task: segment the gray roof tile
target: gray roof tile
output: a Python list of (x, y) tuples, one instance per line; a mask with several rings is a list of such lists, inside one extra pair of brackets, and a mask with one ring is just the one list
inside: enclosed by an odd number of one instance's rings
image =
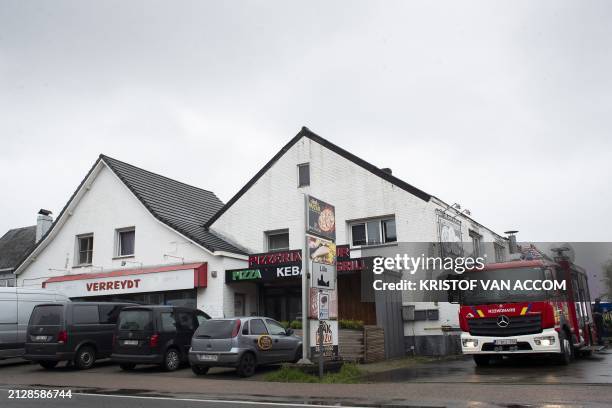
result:
[(36, 232), (36, 225), (26, 227), (13, 229), (9, 230), (5, 235), (0, 238), (0, 269), (16, 268), (23, 257), (35, 246)]
[(213, 192), (195, 187), (151, 172), (101, 154), (100, 159), (104, 161), (153, 215), (160, 221), (206, 248), (212, 251), (226, 251), (244, 255), (244, 251), (222, 239), (203, 226), (224, 205), (221, 201)]

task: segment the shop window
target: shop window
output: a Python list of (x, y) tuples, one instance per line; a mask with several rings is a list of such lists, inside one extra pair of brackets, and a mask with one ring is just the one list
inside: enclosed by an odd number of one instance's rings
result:
[(116, 229), (116, 256), (120, 257), (125, 256), (133, 256), (135, 252), (135, 228), (126, 228), (122, 229)]
[(298, 187), (302, 187), (309, 186), (310, 184), (310, 174), (309, 163), (298, 164)]
[(79, 265), (88, 265), (92, 264), (93, 254), (93, 234), (83, 235), (77, 236), (77, 245), (78, 253), (76, 263)]
[(250, 320), (249, 324), (250, 330), (250, 335), (261, 335), (268, 334), (268, 331), (262, 319), (254, 319)]
[(471, 238), (473, 250), (472, 255), (475, 258), (481, 256), (481, 248), (482, 236), (478, 233), (476, 231), (470, 230), (469, 233), (470, 238)]
[(396, 226), (394, 218), (385, 218), (383, 219), (379, 219), (355, 222), (351, 224), (351, 238), (352, 246), (376, 245), (396, 242), (397, 240)]
[(289, 248), (289, 231), (277, 231), (275, 232), (270, 232), (266, 233), (267, 239), (267, 246), (269, 251), (273, 251), (288, 250)]

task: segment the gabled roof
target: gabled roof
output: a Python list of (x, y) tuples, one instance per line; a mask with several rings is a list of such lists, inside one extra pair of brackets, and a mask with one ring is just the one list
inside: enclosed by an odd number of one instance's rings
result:
[(15, 267), (21, 266), (27, 259), (46, 239), (53, 232), (57, 225), (63, 218), (71, 203), (77, 196), (87, 181), (101, 162), (109, 167), (156, 219), (191, 240), (212, 252), (221, 251), (242, 255), (247, 253), (227, 242), (208, 230), (204, 225), (215, 212), (222, 208), (223, 204), (213, 192), (195, 187), (140, 168), (105, 155), (101, 154), (66, 204), (52, 225), (42, 239), (28, 251), (19, 261)]
[(207, 230), (204, 225), (211, 217), (223, 207), (223, 203), (213, 192), (195, 187), (151, 172), (102, 154), (100, 157), (123, 182), (151, 213), (155, 218), (199, 244), (213, 252), (218, 251), (225, 251), (238, 254), (246, 253)]
[(5, 269), (13, 269), (17, 267), (24, 256), (34, 248), (36, 237), (36, 225), (32, 226), (24, 227), (9, 230), (5, 235), (0, 238), (0, 270)]
[(366, 161), (343, 149), (311, 131), (306, 127), (302, 127), (301, 131), (293, 138), (243, 187), (215, 214), (205, 223), (208, 228), (260, 179), (289, 149), (304, 137), (308, 138), (316, 142), (346, 159), (367, 170), (379, 177), (406, 191), (420, 199), (428, 202), (432, 196), (425, 192), (388, 173)]

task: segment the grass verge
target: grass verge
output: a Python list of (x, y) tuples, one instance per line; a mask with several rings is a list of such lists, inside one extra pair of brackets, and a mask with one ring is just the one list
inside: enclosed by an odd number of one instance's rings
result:
[(362, 372), (356, 364), (344, 364), (338, 372), (325, 374), (323, 378), (321, 379), (317, 376), (305, 373), (297, 368), (287, 366), (283, 366), (277, 371), (268, 374), (263, 378), (267, 381), (274, 382), (299, 383), (330, 383), (347, 384), (358, 383), (362, 376)]

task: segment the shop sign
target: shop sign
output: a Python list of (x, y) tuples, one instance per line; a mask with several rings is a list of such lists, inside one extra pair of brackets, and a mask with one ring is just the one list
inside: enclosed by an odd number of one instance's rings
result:
[(239, 270), (227, 271), (231, 273), (231, 277), (230, 281), (243, 281), (263, 279), (260, 270), (256, 269), (241, 269)]
[(293, 265), (287, 265), (272, 267), (263, 267), (256, 269), (250, 268), (242, 269), (226, 270), (226, 283), (245, 282), (266, 282), (275, 281), (279, 279), (288, 279), (301, 277), (302, 273), (302, 269), (301, 264), (297, 264)]
[(349, 245), (338, 245), (336, 249), (336, 255), (337, 259), (336, 264), (336, 270), (340, 272), (361, 271), (366, 270), (366, 265), (365, 258), (350, 258), (350, 249)]
[(255, 254), (249, 256), (249, 268), (226, 270), (226, 283), (243, 282), (267, 282), (274, 281), (278, 279), (288, 279), (301, 277), (302, 273), (302, 250), (290, 250), (285, 251)]
[(312, 236), (307, 236), (307, 240), (309, 253), (309, 257), (310, 261), (330, 265), (334, 265), (335, 262), (336, 246), (334, 242), (326, 240)]
[(320, 291), (318, 295), (318, 320), (328, 320), (330, 317), (330, 293), (327, 291)]
[(439, 238), (441, 246), (441, 257), (444, 258), (449, 257), (453, 258), (463, 256), (462, 236), (461, 227), (461, 223), (453, 218), (441, 212), (438, 212), (438, 226)]
[[(314, 355), (320, 355), (321, 352), (325, 358), (334, 358), (338, 356), (338, 321), (326, 321), (322, 320), (317, 324), (310, 324), (310, 337), (311, 353)], [(322, 325), (322, 332), (320, 335), (319, 325)], [(322, 339), (323, 348), (320, 347), (320, 339)]]
[(287, 265), (294, 265), (302, 262), (302, 250), (289, 250), (287, 251), (283, 251), (263, 253), (249, 255), (249, 268), (256, 268), (264, 266)]
[(335, 213), (334, 206), (311, 196), (308, 196), (307, 201), (307, 219), (306, 232), (327, 238), (335, 241), (336, 232)]
[(320, 313), (319, 314), (320, 306), (320, 293), (325, 293), (329, 296), (328, 301), (328, 319), (338, 319), (338, 309), (337, 290), (330, 290), (328, 291), (315, 288), (310, 288), (309, 297), (309, 308), (308, 319), (319, 319)]
[(82, 297), (108, 295), (114, 295), (134, 293), (156, 292), (173, 290), (194, 289), (194, 269), (184, 269), (186, 270), (166, 271), (155, 273), (148, 273), (123, 277), (116, 276), (102, 277), (87, 279), (69, 280), (45, 283), (45, 288), (56, 290), (64, 294), (69, 297)]
[(314, 262), (313, 261), (311, 272), (311, 287), (323, 289), (335, 289), (335, 270), (334, 265), (330, 265)]

